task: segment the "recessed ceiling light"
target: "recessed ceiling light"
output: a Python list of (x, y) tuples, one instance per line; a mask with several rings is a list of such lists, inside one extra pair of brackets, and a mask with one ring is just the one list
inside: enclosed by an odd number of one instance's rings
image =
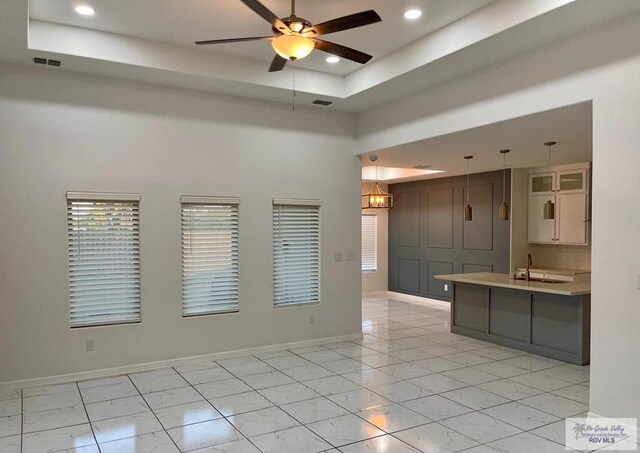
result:
[(417, 19), (422, 16), (422, 11), (421, 11), (417, 9), (409, 9), (411, 10), (407, 10), (404, 14), (404, 18), (412, 20)]
[(93, 8), (89, 6), (84, 5), (80, 5), (76, 7), (75, 6), (75, 10), (78, 14), (86, 16), (90, 16), (95, 14), (95, 12)]
[(326, 58), (326, 62), (331, 64), (335, 64), (339, 62), (340, 60), (340, 58), (333, 56), (331, 56)]

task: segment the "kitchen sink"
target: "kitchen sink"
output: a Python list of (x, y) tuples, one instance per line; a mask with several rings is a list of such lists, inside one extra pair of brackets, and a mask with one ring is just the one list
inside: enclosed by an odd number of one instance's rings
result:
[[(529, 281), (535, 282), (548, 283), (568, 283), (565, 281), (556, 280), (544, 279), (534, 278), (530, 278)], [(526, 278), (516, 278), (516, 280), (525, 281), (526, 281)]]

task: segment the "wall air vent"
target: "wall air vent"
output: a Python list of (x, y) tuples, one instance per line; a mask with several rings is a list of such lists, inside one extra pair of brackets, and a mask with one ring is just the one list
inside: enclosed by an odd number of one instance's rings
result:
[(313, 101), (312, 104), (316, 105), (327, 106), (331, 105), (333, 102), (325, 100), (317, 99)]
[(61, 62), (60, 60), (56, 60), (43, 58), (35, 57), (32, 61), (36, 64), (53, 66), (56, 67), (60, 67), (62, 63)]

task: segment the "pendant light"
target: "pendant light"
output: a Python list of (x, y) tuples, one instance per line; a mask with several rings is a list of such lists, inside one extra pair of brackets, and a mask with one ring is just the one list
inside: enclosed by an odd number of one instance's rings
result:
[[(551, 220), (555, 219), (555, 204), (550, 197), (549, 200), (544, 204), (543, 213), (543, 218), (546, 220)], [(548, 147), (548, 164), (549, 172), (551, 169), (551, 147), (555, 145), (558, 142), (545, 142), (544, 145)], [(551, 190), (553, 191), (553, 187)]]
[[(362, 196), (362, 209), (389, 209), (393, 207), (393, 195), (386, 192), (381, 188), (378, 179), (378, 168), (376, 164), (376, 181), (372, 190), (368, 193)], [(375, 163), (377, 162), (377, 156), (374, 155), (369, 158), (371, 162)]]
[(505, 221), (509, 221), (509, 213), (510, 209), (506, 199), (506, 156), (511, 150), (506, 149), (498, 151), (503, 155), (503, 197), (502, 202), (499, 206), (499, 219)]
[(464, 210), (464, 221), (472, 221), (472, 208), (470, 204), (470, 160), (473, 159), (473, 156), (465, 156), (464, 159), (467, 160), (467, 179), (466, 200), (466, 204)]

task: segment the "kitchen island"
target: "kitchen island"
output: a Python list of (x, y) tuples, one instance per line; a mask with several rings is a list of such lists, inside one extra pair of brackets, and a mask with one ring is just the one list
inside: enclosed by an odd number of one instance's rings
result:
[(452, 282), (453, 294), (451, 313), (451, 332), (564, 361), (580, 365), (588, 365), (590, 358), (590, 282), (573, 282), (551, 283), (533, 281), (515, 280), (507, 274), (483, 273), (436, 275), (436, 279)]

